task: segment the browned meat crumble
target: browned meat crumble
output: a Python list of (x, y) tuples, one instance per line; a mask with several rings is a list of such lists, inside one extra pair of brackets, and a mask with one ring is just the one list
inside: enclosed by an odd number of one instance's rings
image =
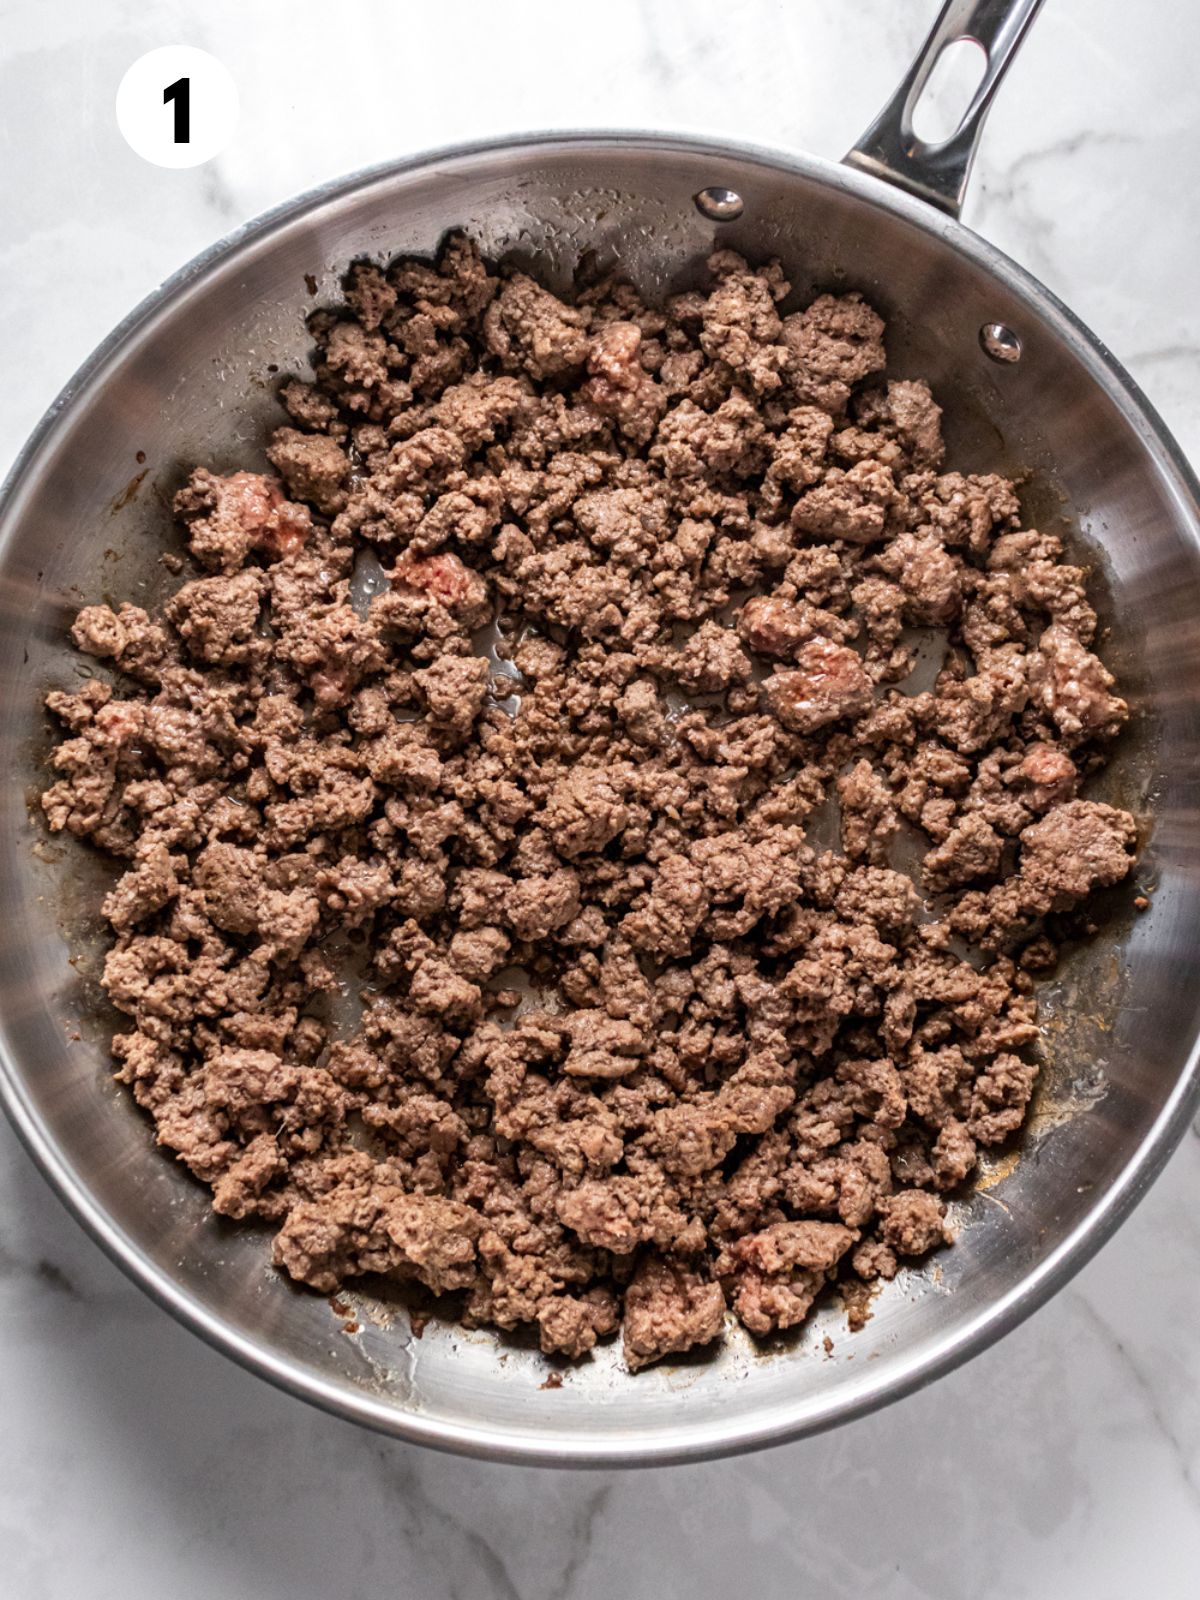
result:
[[(711, 257), (712, 288), (653, 307), (610, 278), (564, 303), (521, 272), (498, 276), (456, 235), (436, 261), (354, 266), (341, 305), (312, 315), (316, 382), (288, 381), (267, 473), (196, 471), (175, 501), (196, 569), (156, 618), (134, 605), (85, 607), (73, 640), (116, 671), (46, 703), (66, 727), (43, 803), (47, 819), (129, 864), (103, 906), (115, 933), (103, 983), (130, 1026), (112, 1041), (119, 1075), (224, 1215), (270, 1222), (277, 1265), (323, 1293), (369, 1272), (422, 1283), (472, 1324), (537, 1325), (543, 1350), (579, 1357), (620, 1326), (630, 1368), (718, 1338), (730, 1311), (756, 1336), (800, 1323), (829, 1280), (882, 1280), (946, 1240), (945, 1196), (1022, 1123), (1036, 1073), (1033, 970), (1053, 963), (1057, 917), (1130, 872), (1136, 829), (1127, 813), (1076, 796), (1127, 713), (1097, 655), (1086, 578), (1053, 535), (1025, 528), (1011, 481), (944, 470), (939, 408), (924, 381), (886, 378), (883, 322), (858, 295), (827, 296), (786, 315), (784, 276), (723, 251)], [(338, 1031), (325, 1008), (356, 939), (371, 956), (361, 1024)], [(912, 692), (914, 629), (937, 631), (946, 653), (933, 686)], [(827, 800), (840, 813), (841, 849), (813, 842)], [(375, 593), (352, 576), (377, 557)]]

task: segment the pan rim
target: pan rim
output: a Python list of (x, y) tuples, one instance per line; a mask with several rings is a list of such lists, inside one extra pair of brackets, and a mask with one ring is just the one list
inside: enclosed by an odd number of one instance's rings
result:
[[(1158, 1116), (1110, 1189), (1065, 1240), (1016, 1285), (960, 1328), (931, 1342), (919, 1355), (898, 1358), (890, 1373), (853, 1396), (827, 1401), (809, 1395), (764, 1415), (689, 1425), (683, 1413), (660, 1431), (603, 1437), (461, 1423), (396, 1409), (267, 1349), (184, 1290), (107, 1214), (76, 1170), (29, 1096), (5, 1029), (0, 1025), (0, 1101), (23, 1144), (63, 1203), (104, 1251), (148, 1296), (208, 1343), (280, 1388), (337, 1415), (399, 1438), (455, 1453), (516, 1464), (603, 1467), (655, 1465), (710, 1459), (813, 1435), (911, 1394), (990, 1347), (1062, 1288), (1115, 1232), (1160, 1173), (1200, 1102), (1200, 1038), (1195, 1041)], [(593, 153), (620, 148), (728, 158), (807, 177), (902, 218), (989, 273), (1053, 327), (1140, 439), (1171, 489), (1193, 542), (1200, 550), (1200, 483), (1176, 441), (1136, 383), (1097, 336), (1043, 284), (965, 225), (873, 176), (835, 162), (725, 137), (686, 131), (583, 130), (533, 131), (444, 145), (337, 177), (269, 209), (200, 252), (141, 300), (78, 368), (44, 413), (0, 486), (0, 562), (11, 527), (20, 519), (23, 492), (73, 406), (148, 323), (186, 295), (193, 284), (278, 230), (300, 221), (326, 204), (432, 167), (461, 165), (522, 150), (561, 154), (565, 147)]]

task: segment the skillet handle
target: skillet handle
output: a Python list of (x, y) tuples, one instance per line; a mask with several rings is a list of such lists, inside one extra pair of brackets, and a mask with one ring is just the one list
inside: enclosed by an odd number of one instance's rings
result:
[[(1044, 0), (948, 0), (910, 69), (887, 106), (845, 158), (845, 162), (904, 189), (955, 217), (959, 214), (981, 130), (995, 93)], [(945, 47), (961, 40), (974, 40), (986, 53), (988, 66), (956, 132), (946, 140), (932, 145), (916, 137), (911, 116)]]

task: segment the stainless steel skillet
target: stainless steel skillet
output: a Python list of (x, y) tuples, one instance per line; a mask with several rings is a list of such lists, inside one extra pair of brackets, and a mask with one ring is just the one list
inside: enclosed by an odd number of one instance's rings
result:
[[(337, 1412), (413, 1440), (502, 1459), (559, 1463), (649, 1463), (719, 1454), (807, 1433), (875, 1408), (968, 1358), (1028, 1314), (1079, 1267), (1129, 1211), (1166, 1159), (1196, 1106), (1200, 987), (1192, 976), (1200, 935), (1200, 853), (1195, 845), (1200, 738), (1200, 491), (1158, 419), (1106, 350), (1041, 286), (959, 224), (956, 214), (980, 122), (1038, 0), (950, 4), (896, 99), (843, 166), (721, 142), (636, 134), (553, 135), (446, 150), (354, 176), (291, 203), (219, 244), (156, 292), (98, 350), (52, 407), (9, 478), (0, 507), (0, 754), (11, 777), (0, 812), (0, 1090), (15, 1125), (67, 1203), (122, 1267), (188, 1325), (262, 1375)], [(64, 626), (84, 598), (152, 593), (169, 520), (161, 501), (183, 464), (246, 465), (275, 414), (270, 372), (304, 367), (309, 273), (326, 296), (352, 257), (430, 251), (449, 226), (465, 225), (490, 255), (524, 257), (562, 285), (585, 250), (617, 262), (650, 294), (688, 280), (716, 240), (756, 258), (779, 255), (800, 297), (823, 287), (860, 287), (888, 313), (895, 370), (929, 376), (951, 419), (950, 457), (964, 469), (1029, 468), (1032, 515), (1068, 519), (1092, 548), (1110, 595), (1111, 648), (1138, 713), (1106, 792), (1154, 818), (1145, 871), (1157, 885), (1147, 912), (1073, 961), (1046, 1000), (1049, 1065), (1040, 1112), (1021, 1161), (960, 1207), (961, 1241), (930, 1271), (897, 1280), (856, 1337), (832, 1307), (789, 1349), (765, 1358), (731, 1336), (721, 1354), (628, 1378), (611, 1351), (544, 1390), (545, 1367), (533, 1351), (432, 1326), (417, 1341), (396, 1308), (351, 1297), (362, 1332), (350, 1335), (326, 1301), (296, 1291), (269, 1270), (264, 1239), (220, 1224), (195, 1186), (153, 1149), (147, 1128), (112, 1087), (93, 977), (97, 864), (82, 851), (46, 852), (24, 809), (46, 747), (39, 694), (77, 671)], [(942, 45), (970, 34), (989, 50), (989, 72), (957, 136), (933, 151), (912, 137), (910, 110)]]

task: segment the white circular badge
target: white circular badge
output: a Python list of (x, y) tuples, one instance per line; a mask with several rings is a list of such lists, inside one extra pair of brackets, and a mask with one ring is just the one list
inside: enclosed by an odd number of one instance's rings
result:
[(182, 168), (197, 166), (217, 155), (231, 139), (238, 117), (238, 88), (224, 64), (206, 51), (192, 46), (165, 46), (147, 52), (128, 68), (117, 91), (116, 116), (121, 133), (134, 151), (148, 161), (163, 167)]

